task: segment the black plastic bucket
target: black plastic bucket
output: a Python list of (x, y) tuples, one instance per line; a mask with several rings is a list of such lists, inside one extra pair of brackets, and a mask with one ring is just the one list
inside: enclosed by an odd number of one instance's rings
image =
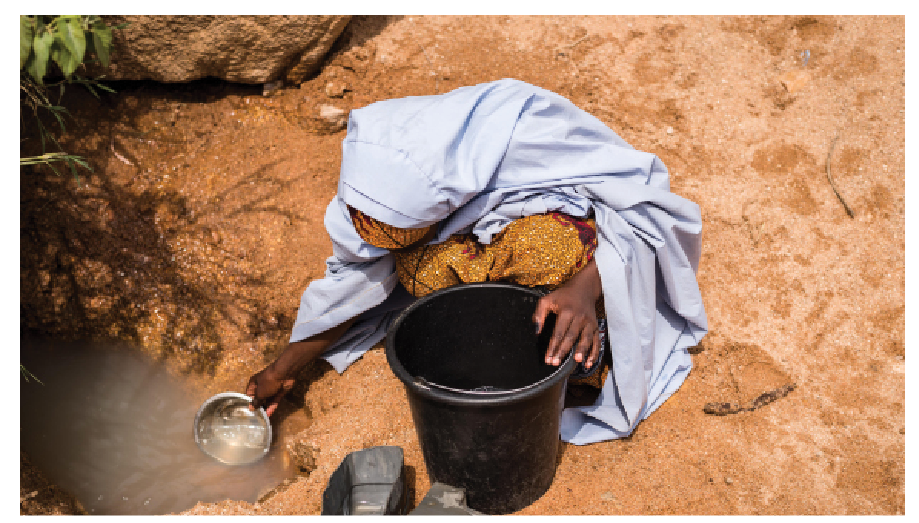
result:
[(570, 353), (558, 368), (543, 363), (554, 322), (552, 314), (538, 337), (531, 319), (542, 292), (521, 286), (497, 283), (478, 283), (452, 287), (432, 293), (410, 305), (390, 327), (386, 341), (386, 355), (392, 370), (404, 383), (430, 481), (466, 489), (468, 507), (487, 514), (505, 514), (522, 509), (541, 497), (551, 484), (555, 474), (559, 444), (559, 424), (567, 378), (576, 365)]

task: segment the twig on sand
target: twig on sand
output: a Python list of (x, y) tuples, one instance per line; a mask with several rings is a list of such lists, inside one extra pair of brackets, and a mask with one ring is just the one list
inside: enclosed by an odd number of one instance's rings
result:
[(429, 58), (424, 47), (418, 44), (424, 56), (428, 63), (431, 68), (431, 72), (435, 79), (435, 93), (439, 93), (439, 74), (434, 70), (435, 68), (432, 62)]
[(566, 55), (565, 49), (573, 48), (585, 40), (589, 38), (590, 33), (583, 36), (576, 41), (570, 44), (560, 46), (555, 49), (556, 53), (556, 57)]
[(114, 137), (110, 143), (110, 147), (112, 151), (116, 158), (117, 158), (125, 164), (133, 166), (133, 163), (128, 160), (117, 152), (115, 151), (114, 146)]
[(795, 388), (797, 384), (791, 383), (777, 389), (762, 394), (744, 406), (735, 403), (717, 402), (707, 403), (704, 407), (704, 412), (708, 414), (721, 416), (746, 411), (752, 411), (775, 401), (785, 396)]
[(854, 218), (854, 213), (848, 205), (837, 188), (831, 175), (831, 157), (837, 141), (838, 141), (839, 135), (837, 134), (833, 141), (829, 150), (826, 162), (826, 174), (833, 190), (840, 202), (841, 202), (850, 218)]

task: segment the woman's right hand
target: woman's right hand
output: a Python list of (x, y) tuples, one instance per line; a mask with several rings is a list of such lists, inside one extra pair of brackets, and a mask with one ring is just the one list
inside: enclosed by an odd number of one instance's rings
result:
[(278, 375), (274, 369), (273, 363), (251, 377), (248, 382), (245, 393), (252, 398), (251, 408), (265, 407), (266, 415), (270, 417), (275, 412), (282, 397), (293, 388), (296, 379)]

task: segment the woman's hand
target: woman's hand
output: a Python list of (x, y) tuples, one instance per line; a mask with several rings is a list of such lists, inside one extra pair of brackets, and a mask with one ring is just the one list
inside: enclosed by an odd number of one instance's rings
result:
[(271, 416), (277, 408), (280, 401), (283, 396), (292, 389), (295, 384), (295, 379), (278, 375), (274, 369), (273, 364), (266, 367), (261, 371), (251, 377), (248, 382), (245, 393), (252, 398), (251, 407), (256, 408), (264, 406), (267, 416)]
[(585, 267), (562, 286), (539, 300), (533, 319), (537, 326), (537, 332), (541, 332), (546, 318), (551, 311), (557, 316), (552, 336), (545, 357), (546, 364), (558, 366), (566, 355), (577, 345), (574, 356), (575, 361), (583, 363), (586, 369), (590, 368), (599, 355), (600, 348), (599, 329), (596, 314), (596, 304), (601, 292), (599, 273), (595, 261), (591, 260)]
[(266, 414), (270, 417), (276, 409), (282, 397), (292, 389), (301, 370), (318, 357), (330, 346), (341, 337), (354, 322), (354, 317), (339, 325), (305, 340), (289, 343), (287, 347), (275, 361), (250, 378), (244, 393), (252, 398), (250, 409), (265, 406)]

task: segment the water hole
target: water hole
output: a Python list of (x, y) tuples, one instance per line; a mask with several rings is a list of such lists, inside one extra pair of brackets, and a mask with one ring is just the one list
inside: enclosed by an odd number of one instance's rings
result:
[(35, 465), (54, 483), (74, 495), (91, 515), (151, 515), (177, 513), (191, 508), (198, 502), (216, 502), (228, 499), (255, 502), (259, 496), (293, 475), (275, 436), (270, 453), (263, 459), (250, 465), (232, 466), (222, 464), (204, 454), (194, 442), (193, 421), (198, 408), (207, 395), (194, 392), (160, 365), (131, 350), (45, 343), (35, 343), (20, 351), (21, 362), (39, 381), (20, 382), (20, 445)]

